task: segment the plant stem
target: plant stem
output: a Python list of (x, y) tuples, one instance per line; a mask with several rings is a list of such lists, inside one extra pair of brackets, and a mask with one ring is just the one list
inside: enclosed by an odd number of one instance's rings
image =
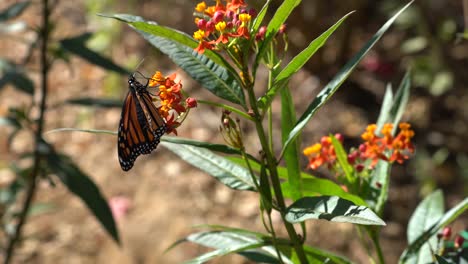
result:
[(224, 109), (235, 113), (244, 118), (248, 120), (254, 121), (254, 119), (250, 116), (244, 112), (234, 107), (231, 107), (231, 106), (219, 103), (217, 103), (209, 101), (201, 100), (197, 100), (198, 103), (201, 104), (211, 105), (217, 107), (223, 108)]
[[(271, 182), (273, 187), (277, 202), (278, 208), (282, 218), (285, 227), (301, 264), (308, 263), (304, 250), (302, 246), (302, 241), (299, 237), (295, 230), (293, 225), (285, 220), (285, 212), (286, 206), (284, 201), (284, 197), (282, 193), (280, 182), (277, 170), (277, 163), (269, 146), (262, 123), (261, 117), (258, 109), (256, 103), (255, 95), (251, 84), (247, 82), (246, 88), (248, 92), (248, 96), (250, 101), (250, 105), (254, 114), (254, 120), (256, 128), (260, 141), (263, 150), (265, 154), (268, 169), (270, 172)], [(243, 76), (248, 76), (248, 71), (244, 71), (247, 73)]]
[(11, 238), (9, 239), (5, 255), (4, 263), (9, 264), (13, 256), (16, 244), (21, 237), (22, 229), (26, 220), (28, 212), (31, 206), (36, 190), (36, 183), (39, 173), (40, 163), (42, 156), (39, 149), (40, 149), (42, 142), (42, 134), (44, 122), (44, 115), (46, 108), (47, 86), (48, 63), (47, 58), (47, 46), (49, 34), (49, 11), (48, 0), (43, 0), (42, 19), (42, 27), (40, 32), (41, 36), (40, 62), (41, 72), (41, 96), (39, 116), (37, 122), (37, 129), (35, 132), (35, 146), (33, 167), (30, 176), (29, 183), (22, 211), (20, 212), (18, 224), (16, 226), (15, 231)]
[(376, 250), (379, 261), (380, 264), (385, 264), (385, 262), (379, 240), (378, 235), (377, 236), (378, 231), (375, 231), (368, 229), (368, 232), (371, 239), (373, 243)]

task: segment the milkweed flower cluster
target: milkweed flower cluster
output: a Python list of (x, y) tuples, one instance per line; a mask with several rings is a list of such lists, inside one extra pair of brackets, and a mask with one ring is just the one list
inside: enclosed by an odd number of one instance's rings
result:
[[(382, 136), (378, 136), (376, 133), (377, 126), (374, 124), (369, 125), (361, 136), (364, 141), (357, 149), (351, 151), (347, 158), (349, 164), (353, 166), (358, 173), (366, 169), (373, 169), (379, 160), (384, 160), (391, 163), (396, 162), (400, 163), (409, 158), (409, 154), (414, 152), (414, 146), (411, 141), (414, 136), (414, 132), (411, 128), (410, 124), (406, 123), (399, 124), (400, 131), (396, 137), (392, 136), (393, 124), (385, 124), (381, 131)], [(330, 170), (336, 165), (337, 159), (335, 149), (332, 143), (332, 139), (328, 136), (323, 136), (319, 143), (314, 144), (304, 149), (303, 154), (309, 158), (308, 167), (314, 170), (325, 164)], [(342, 143), (344, 138), (340, 133), (334, 136)]]
[(193, 36), (195, 40), (199, 41), (199, 45), (195, 50), (199, 53), (203, 53), (206, 49), (213, 50), (219, 45), (223, 44), (226, 45), (232, 41), (241, 38), (246, 39), (250, 39), (249, 25), (252, 19), (256, 17), (256, 13), (255, 9), (246, 9), (246, 3), (242, 0), (216, 0), (215, 5), (209, 6), (204, 1), (197, 4), (194, 14), (196, 23), (198, 30), (194, 32)]
[(148, 85), (151, 87), (156, 87), (160, 90), (157, 95), (160, 101), (160, 105), (158, 109), (159, 114), (165, 119), (168, 130), (168, 133), (172, 132), (177, 134), (176, 128), (182, 123), (179, 119), (181, 115), (185, 116), (189, 109), (197, 106), (197, 101), (193, 98), (189, 97), (184, 100), (184, 97), (182, 93), (182, 82), (175, 82), (176, 74), (174, 73), (166, 77), (161, 74), (163, 73), (157, 71), (150, 79)]

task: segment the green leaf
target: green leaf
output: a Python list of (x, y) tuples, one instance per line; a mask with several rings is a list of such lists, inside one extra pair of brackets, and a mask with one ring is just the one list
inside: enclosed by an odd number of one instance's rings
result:
[(0, 12), (0, 22), (8, 20), (18, 16), (25, 10), (30, 3), (30, 1), (21, 1), (23, 2), (18, 2), (11, 5), (7, 7), (7, 8)]
[(257, 15), (253, 23), (252, 30), (256, 33), (261, 26), (261, 24), (268, 10), (270, 4), (272, 0), (267, 0)]
[(388, 29), (396, 19), (413, 1), (405, 6), (384, 24), (378, 31), (364, 46), (335, 76), (323, 89), (311, 103), (303, 114), (299, 119), (294, 128), (289, 135), (288, 139), (282, 148), (284, 149), (296, 138), (305, 126), (319, 109), (321, 108), (336, 91), (347, 78), (362, 59)]
[(2, 59), (0, 59), (0, 70), (3, 74), (0, 79), (0, 89), (2, 89), (5, 85), (10, 84), (12, 85), (20, 91), (24, 92), (30, 95), (34, 95), (34, 85), (31, 79), (25, 74), (22, 66), (17, 65), (10, 61)]
[(66, 156), (57, 153), (53, 150), (52, 146), (44, 142), (42, 144), (46, 150), (46, 152), (44, 152), (48, 167), (63, 183), (69, 190), (81, 199), (95, 216), (111, 237), (118, 243), (120, 243), (117, 228), (110, 208), (106, 199), (104, 198), (96, 184), (85, 174)]
[(467, 210), (468, 210), (468, 198), (466, 198), (458, 204), (447, 212), (434, 224), (428, 228), (413, 241), (405, 250), (400, 257), (399, 263), (406, 263), (417, 254), (422, 246), (433, 236), (442, 228), (453, 222), (456, 218)]
[(197, 147), (204, 148), (214, 151), (223, 153), (228, 154), (235, 154), (240, 155), (242, 154), (239, 149), (234, 148), (226, 145), (218, 144), (194, 140), (185, 138), (177, 137), (163, 136), (162, 141), (171, 143), (188, 145)]
[(354, 175), (354, 170), (352, 166), (349, 163), (347, 159), (347, 155), (340, 141), (338, 141), (334, 135), (330, 135), (331, 141), (336, 153), (337, 159), (339, 163), (345, 174), (347, 180), (350, 184), (354, 183), (356, 179)]
[[(410, 244), (416, 240), (426, 230), (436, 223), (442, 216), (444, 212), (444, 198), (441, 190), (437, 190), (428, 196), (418, 205), (409, 221), (407, 229), (407, 235), (408, 243)], [(433, 235), (421, 248), (418, 253), (411, 258), (410, 263), (430, 263), (432, 260), (432, 254), (430, 249), (437, 248), (437, 240), (436, 235)]]
[(319, 197), (305, 197), (300, 199), (287, 208), (285, 219), (291, 223), (298, 223), (310, 219), (323, 219), (334, 222), (342, 222), (366, 225), (385, 225), (385, 222), (381, 219), (370, 209), (364, 206), (359, 206), (348, 200), (346, 200), (336, 196), (321, 196)]
[[(436, 263), (439, 264), (447, 264), (454, 263), (446, 259), (441, 256), (437, 255), (435, 255), (435, 257), (437, 261)], [(427, 261), (426, 263), (428, 263)]]
[[(322, 195), (333, 196), (337, 196), (347, 200), (351, 201), (357, 205), (367, 206), (366, 202), (365, 202), (358, 196), (349, 193), (344, 191), (339, 185), (330, 180), (326, 179), (319, 178), (305, 173), (301, 173), (302, 181), (302, 190), (304, 196), (317, 196)], [(291, 185), (287, 182), (283, 182), (281, 187), (285, 197), (291, 198)], [(279, 175), (282, 179), (287, 179), (287, 169), (283, 167), (278, 167), (278, 171)]]
[(376, 123), (378, 128), (382, 128), (385, 123), (390, 119), (389, 115), (390, 115), (392, 104), (393, 106), (393, 95), (392, 86), (389, 82), (386, 87), (386, 89), (383, 100), (378, 119)]
[(102, 98), (80, 97), (82, 98), (78, 98), (70, 99), (66, 100), (66, 103), (70, 104), (86, 106), (100, 107), (103, 108), (121, 108), (123, 104), (121, 100)]
[[(381, 109), (377, 124), (378, 126), (377, 131), (380, 131), (385, 123), (391, 123), (395, 126), (391, 134), (395, 136), (398, 122), (399, 122), (409, 100), (411, 79), (409, 71), (408, 71), (400, 84), (394, 99), (391, 91), (391, 87), (387, 86), (387, 90), (383, 101), (383, 105)], [(387, 200), (390, 181), (390, 174), (391, 164), (382, 160), (377, 163), (377, 165), (370, 178), (368, 189), (368, 193), (366, 196), (366, 201), (372, 209), (373, 208), (380, 216), (383, 212), (384, 206)], [(376, 186), (382, 186), (379, 188)]]
[(269, 180), (268, 176), (266, 172), (266, 167), (262, 165), (260, 175), (260, 191), (262, 196), (261, 197), (261, 205), (264, 210), (269, 214), (271, 213), (272, 209), (273, 202), (271, 189)]
[[(301, 172), (299, 161), (300, 159), (299, 154), (300, 150), (300, 146), (298, 141), (295, 142), (285, 149), (284, 156), (285, 161), (287, 170), (288, 178), (288, 182), (291, 188), (290, 190), (291, 198), (295, 201), (302, 197), (302, 193)], [(289, 133), (293, 127), (296, 120), (294, 105), (291, 94), (289, 89), (282, 89), (281, 92), (281, 115), (282, 143), (286, 140)]]
[(96, 134), (104, 134), (117, 135), (117, 132), (113, 131), (105, 130), (87, 129), (71, 128), (56, 128), (58, 129), (53, 129), (46, 132), (43, 134), (48, 134), (60, 132), (82, 132)]
[(204, 54), (200, 54), (194, 51), (194, 48), (198, 46), (198, 42), (186, 34), (176, 30), (157, 25), (157, 23), (144, 21), (141, 17), (122, 14), (110, 16), (127, 23), (135, 29), (147, 40), (155, 47), (168, 56), (171, 60), (185, 71), (205, 88), (217, 96), (231, 102), (245, 106), (245, 99), (243, 91), (238, 81), (238, 77), (236, 71), (219, 55), (211, 51), (207, 50)]
[(206, 149), (193, 146), (165, 142), (161, 142), (162, 145), (190, 164), (209, 174), (227, 186), (233, 189), (255, 191), (255, 184), (248, 170), (232, 162), (221, 156), (217, 155)]
[(305, 64), (325, 43), (331, 35), (344, 21), (353, 11), (342, 17), (342, 18), (326, 31), (317, 38), (312, 41), (307, 48), (293, 58), (289, 63), (276, 77), (273, 84), (272, 88), (262, 97), (260, 99), (258, 103), (261, 108), (265, 108), (269, 106), (279, 90), (283, 90), (282, 88), (286, 86), (293, 74), (299, 71)]
[(0, 117), (0, 126), (12, 126), (16, 128), (22, 127), (21, 126), (21, 125), (16, 119), (8, 117)]
[(353, 263), (349, 260), (341, 256), (336, 255), (330, 252), (328, 252), (324, 250), (304, 245), (303, 247), (310, 264), (320, 264), (324, 263), (331, 264), (350, 264)]
[[(232, 230), (220, 231), (211, 231), (196, 233), (188, 236), (185, 240), (204, 246), (217, 249), (185, 263), (202, 263), (213, 258), (233, 253), (237, 253), (249, 259), (258, 263), (278, 263), (275, 249), (270, 245), (271, 243), (252, 233), (241, 230), (237, 231), (238, 230), (230, 229)], [(292, 263), (284, 254), (281, 259), (286, 263)]]
[(296, 7), (300, 4), (301, 0), (284, 0), (280, 7), (276, 11), (274, 15), (268, 24), (267, 29), (264, 40), (261, 44), (255, 60), (255, 65), (254, 63), (253, 69), (257, 69), (258, 65), (260, 61), (267, 49), (270, 43), (275, 36), (281, 26), (286, 20), (294, 9)]
[(108, 70), (127, 75), (130, 74), (130, 71), (116, 64), (111, 60), (90, 49), (86, 45), (86, 41), (92, 37), (92, 33), (87, 32), (77, 36), (70, 38), (60, 40), (61, 47), (69, 52), (74, 54), (80, 57), (93, 64)]

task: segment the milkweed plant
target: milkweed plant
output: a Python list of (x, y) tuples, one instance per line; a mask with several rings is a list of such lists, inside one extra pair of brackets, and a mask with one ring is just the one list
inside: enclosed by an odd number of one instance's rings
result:
[[(205, 172), (234, 191), (258, 193), (259, 212), (266, 233), (260, 233), (238, 227), (209, 225), (173, 244), (170, 248), (187, 241), (214, 249), (192, 259), (186, 263), (201, 263), (229, 254), (239, 254), (253, 262), (268, 263), (352, 263), (346, 257), (307, 245), (307, 226), (319, 220), (354, 224), (359, 233), (362, 245), (367, 249), (372, 263), (385, 263), (385, 251), (380, 247), (379, 234), (385, 226), (383, 212), (388, 196), (391, 169), (417, 154), (413, 142), (415, 134), (409, 123), (400, 121), (409, 98), (411, 78), (409, 70), (395, 92), (387, 86), (379, 116), (375, 123), (362, 128), (362, 143), (349, 149), (344, 148), (344, 137), (340, 133), (324, 135), (319, 142), (300, 141), (302, 131), (313, 119), (316, 112), (327, 102), (375, 44), (412, 2), (397, 11), (336, 74), (315, 98), (311, 98), (306, 110), (297, 117), (294, 90), (308, 87), (289, 87), (289, 81), (313, 56), (352, 13), (347, 14), (310, 43), (307, 47), (288, 61), (284, 60), (288, 47), (288, 30), (285, 23), (294, 9), (300, 4), (301, 0), (286, 0), (274, 11), (267, 0), (260, 10), (252, 9), (245, 0), (209, 0), (196, 3), (193, 12), (196, 30), (189, 34), (128, 14), (100, 15), (124, 22), (138, 32), (146, 41), (166, 55), (204, 88), (218, 97), (218, 102), (189, 97), (175, 74), (157, 72), (148, 79), (147, 87), (159, 87), (152, 99), (167, 128), (166, 135), (161, 138), (161, 145), (195, 167)], [(467, 232), (452, 235), (449, 224), (468, 208), (468, 198), (445, 213), (442, 191), (437, 190), (420, 203), (411, 217), (407, 232), (408, 246), (400, 257), (400, 263), (455, 263), (467, 255)], [(59, 154), (39, 136), (36, 142), (54, 171), (73, 192), (81, 198), (111, 236), (119, 242), (116, 226), (109, 208), (97, 187), (63, 156)], [(191, 117), (187, 114), (191, 108), (206, 106), (217, 107), (220, 111), (219, 131), (225, 144), (200, 141), (178, 137), (176, 129)], [(253, 151), (247, 148), (243, 129), (253, 125), (260, 148)], [(263, 66), (268, 73), (267, 81), (258, 81), (257, 71)], [(332, 175), (331, 179), (313, 176), (319, 169)], [(273, 225), (272, 214), (280, 215), (282, 226)], [(66, 48), (68, 42), (84, 39), (78, 38), (61, 41), (62, 46)], [(274, 123), (274, 115), (280, 112), (281, 124)], [(279, 109), (274, 109), (272, 101), (279, 99)], [(280, 126), (280, 134), (275, 134), (274, 126)], [(273, 14), (270, 21), (266, 21), (268, 11)], [(300, 149), (301, 142), (308, 146)]]

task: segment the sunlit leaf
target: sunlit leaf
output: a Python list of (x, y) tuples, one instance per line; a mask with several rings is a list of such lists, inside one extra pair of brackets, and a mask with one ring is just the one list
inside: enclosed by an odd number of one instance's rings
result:
[(408, 246), (400, 257), (399, 262), (401, 264), (405, 263), (412, 258), (417, 254), (422, 246), (433, 236), (442, 228), (446, 226), (455, 220), (459, 216), (468, 210), (468, 197), (463, 200), (454, 207), (447, 212), (434, 224), (413, 240), (413, 242)]
[(352, 12), (343, 17), (331, 27), (310, 43), (309, 46), (293, 58), (285, 68), (277, 75), (275, 79), (272, 87), (264, 96), (260, 98), (259, 102), (259, 106), (264, 108), (269, 106), (272, 101), (277, 94), (279, 90), (283, 89), (293, 75), (300, 70), (311, 57), (325, 44), (328, 39), (338, 28), (344, 21)]
[(298, 223), (310, 219), (322, 219), (334, 222), (341, 222), (368, 225), (385, 225), (385, 222), (381, 219), (370, 209), (364, 206), (355, 205), (354, 203), (336, 196), (320, 196), (318, 197), (305, 197), (300, 199), (287, 208), (286, 213), (286, 220), (291, 223)]
[(211, 92), (219, 97), (234, 103), (245, 106), (245, 100), (243, 91), (238, 81), (238, 77), (236, 71), (217, 53), (207, 50), (204, 54), (200, 54), (193, 49), (199, 44), (191, 36), (176, 30), (166, 27), (158, 25), (156, 22), (146, 21), (141, 17), (123, 14), (108, 16), (127, 23), (131, 26), (155, 47), (168, 56), (176, 64), (183, 69), (194, 79)]
[(295, 139), (310, 120), (315, 114), (330, 98), (347, 78), (362, 59), (382, 36), (386, 32), (396, 19), (413, 1), (404, 7), (386, 22), (368, 42), (361, 49), (335, 76), (323, 89), (307, 108), (303, 115), (299, 119), (284, 145), (283, 148), (285, 148)]
[[(407, 236), (408, 242), (410, 245), (414, 241), (441, 218), (444, 212), (444, 200), (442, 190), (437, 190), (425, 198), (417, 207), (410, 218), (407, 229)], [(411, 263), (428, 263), (432, 261), (432, 255), (431, 248), (437, 248), (437, 239), (435, 234), (421, 247), (418, 254), (416, 254), (410, 260)]]
[(238, 190), (249, 190), (251, 191), (255, 190), (255, 184), (248, 170), (236, 164), (221, 156), (217, 155), (210, 151), (204, 148), (201, 148), (189, 145), (178, 144), (166, 142), (161, 142), (162, 145), (190, 164), (198, 168), (212, 176), (230, 188)]

